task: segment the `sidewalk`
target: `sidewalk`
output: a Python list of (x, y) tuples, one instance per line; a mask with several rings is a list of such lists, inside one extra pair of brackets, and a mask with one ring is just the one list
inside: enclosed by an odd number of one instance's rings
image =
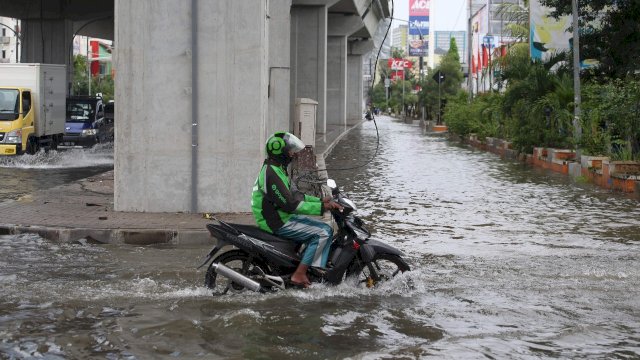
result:
[[(210, 244), (214, 242), (205, 227), (209, 220), (205, 219), (202, 214), (121, 212), (113, 210), (113, 170), (98, 175), (46, 190), (40, 190), (14, 201), (0, 203), (0, 235), (35, 233), (52, 241), (69, 242), (84, 239), (90, 242), (139, 245), (160, 244), (185, 245)], [(326, 134), (317, 136), (315, 152), (318, 160), (318, 165), (324, 167), (324, 159), (343, 136), (358, 125), (349, 127), (341, 126), (329, 126)], [(252, 213), (218, 213), (213, 215), (222, 220), (239, 223), (254, 224)]]

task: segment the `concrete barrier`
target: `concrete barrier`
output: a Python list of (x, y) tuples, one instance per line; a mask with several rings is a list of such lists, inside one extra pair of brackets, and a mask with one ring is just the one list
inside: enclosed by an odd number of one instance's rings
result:
[(488, 137), (483, 141), (479, 141), (477, 134), (470, 134), (466, 137), (465, 142), (476, 148), (494, 153), (504, 158), (518, 160), (534, 166), (569, 175), (575, 178), (582, 176), (592, 183), (604, 188), (623, 192), (640, 194), (640, 162), (628, 161), (610, 161), (608, 157), (600, 156), (581, 156), (578, 162), (575, 150), (535, 147), (531, 154), (520, 153), (511, 149), (512, 145), (510, 142), (500, 139)]

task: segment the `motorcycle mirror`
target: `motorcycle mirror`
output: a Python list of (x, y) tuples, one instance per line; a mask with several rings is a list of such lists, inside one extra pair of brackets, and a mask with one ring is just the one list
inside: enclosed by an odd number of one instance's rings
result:
[(328, 179), (327, 181), (327, 185), (331, 190), (332, 195), (335, 196), (340, 192), (338, 187), (336, 183), (333, 179)]

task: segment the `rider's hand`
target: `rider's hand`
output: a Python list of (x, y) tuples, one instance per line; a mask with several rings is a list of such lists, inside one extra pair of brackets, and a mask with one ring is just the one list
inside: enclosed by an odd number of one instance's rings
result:
[(341, 211), (343, 210), (343, 206), (333, 201), (330, 201), (322, 204), (325, 210), (337, 210)]

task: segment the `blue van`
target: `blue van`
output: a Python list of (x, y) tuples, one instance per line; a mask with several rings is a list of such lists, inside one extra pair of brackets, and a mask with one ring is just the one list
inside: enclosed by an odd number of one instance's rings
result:
[(92, 147), (97, 143), (107, 141), (109, 136), (105, 127), (106, 125), (104, 104), (101, 96), (73, 96), (66, 99), (66, 115), (65, 132), (60, 147)]

